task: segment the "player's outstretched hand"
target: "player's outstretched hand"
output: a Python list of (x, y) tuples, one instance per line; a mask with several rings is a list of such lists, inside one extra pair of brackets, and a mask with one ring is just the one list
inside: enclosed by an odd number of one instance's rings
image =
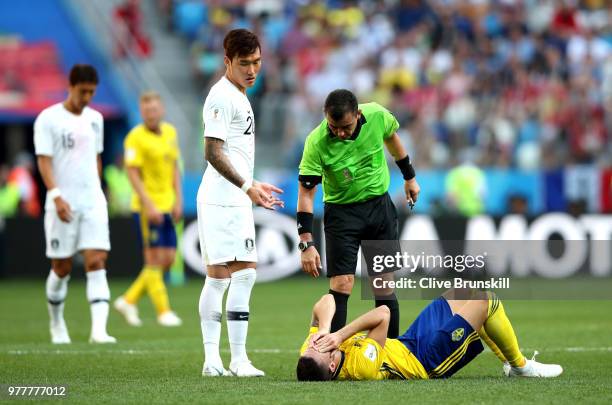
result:
[(404, 188), (406, 196), (407, 201), (411, 209), (416, 202), (417, 202), (418, 196), (420, 192), (420, 187), (415, 178), (405, 181)]
[(321, 261), (320, 256), (315, 246), (312, 246), (307, 249), (301, 253), (301, 262), (303, 271), (309, 274), (313, 277), (318, 277), (320, 273), (321, 267)]
[(277, 187), (267, 183), (263, 183), (254, 181), (252, 186), (248, 189), (247, 194), (253, 203), (257, 205), (271, 210), (275, 210), (275, 207), (278, 206), (282, 208), (284, 207), (284, 202), (272, 194), (272, 192), (278, 193), (282, 193), (284, 191)]
[(285, 191), (271, 184), (262, 182), (254, 181), (254, 183), (258, 184), (264, 191), (270, 194), (274, 193), (281, 194)]
[(145, 211), (147, 218), (148, 221), (153, 224), (158, 225), (162, 224), (163, 220), (163, 216), (161, 212), (157, 210), (153, 204), (145, 204)]
[(70, 205), (60, 196), (55, 198), (54, 202), (56, 207), (56, 211), (61, 221), (68, 223), (72, 220), (72, 213)]
[(335, 333), (331, 333), (323, 336), (318, 339), (314, 343), (315, 348), (321, 353), (330, 352), (337, 349), (340, 345), (342, 343), (342, 339), (336, 331)]

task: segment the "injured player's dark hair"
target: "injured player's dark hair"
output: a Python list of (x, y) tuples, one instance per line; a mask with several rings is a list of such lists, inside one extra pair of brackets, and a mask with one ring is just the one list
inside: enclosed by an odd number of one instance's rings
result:
[(297, 376), (298, 381), (328, 381), (332, 379), (332, 374), (328, 368), (324, 365), (319, 364), (314, 358), (307, 356), (301, 356), (298, 361), (296, 370)]

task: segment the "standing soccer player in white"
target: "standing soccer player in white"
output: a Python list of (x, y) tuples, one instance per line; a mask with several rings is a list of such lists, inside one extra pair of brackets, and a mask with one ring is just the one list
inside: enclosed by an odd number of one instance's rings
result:
[(90, 343), (115, 343), (116, 339), (108, 334), (106, 328), (109, 309), (110, 293), (106, 277), (105, 262), (110, 249), (107, 204), (100, 184), (101, 163), (100, 154), (103, 149), (103, 119), (101, 114), (87, 106), (94, 95), (98, 82), (97, 71), (91, 65), (74, 65), (70, 72), (68, 97), (65, 101), (48, 107), (39, 114), (34, 125), (34, 142), (39, 170), (47, 190), (44, 219), (47, 257), (51, 259), (52, 268), (46, 282), (51, 338), (53, 344), (65, 344), (71, 342), (64, 319), (63, 312), (68, 282), (72, 268), (72, 257), (78, 250), (83, 254), (87, 278), (86, 295), (91, 307), (91, 328)]
[[(205, 101), (203, 112), (206, 159), (209, 163), (202, 179), (197, 198), (200, 245), (207, 271), (207, 276), (200, 298), (199, 307), (205, 354), (202, 376), (212, 376), (233, 375), (243, 377), (264, 376), (264, 372), (254, 367), (249, 360), (245, 348), (248, 327), (250, 294), (255, 281), (257, 257), (252, 203), (270, 209), (283, 205), (282, 201), (273, 196), (271, 192), (282, 193), (280, 189), (272, 185), (255, 181), (253, 177), (255, 132), (254, 115), (246, 93), (247, 88), (253, 86), (261, 66), (261, 48), (257, 36), (247, 30), (237, 29), (227, 33), (223, 43), (225, 52), (224, 62), (226, 69), (225, 75), (212, 87)], [(226, 315), (231, 357), (228, 373), (224, 368), (219, 352), (223, 297), (227, 288)]]

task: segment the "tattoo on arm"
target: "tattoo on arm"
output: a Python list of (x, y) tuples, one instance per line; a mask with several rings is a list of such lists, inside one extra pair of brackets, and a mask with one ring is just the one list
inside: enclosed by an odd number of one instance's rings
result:
[(216, 138), (206, 138), (205, 147), (205, 158), (224, 178), (239, 188), (242, 186), (245, 181), (235, 169), (232, 165), (229, 159), (223, 152), (222, 148), (224, 141)]

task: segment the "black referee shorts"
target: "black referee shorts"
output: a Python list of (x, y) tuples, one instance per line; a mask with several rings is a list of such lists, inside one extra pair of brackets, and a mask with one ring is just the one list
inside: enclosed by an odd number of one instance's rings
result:
[(389, 194), (387, 193), (364, 202), (348, 204), (337, 204), (325, 203), (324, 212), (324, 226), (326, 250), (327, 277), (342, 275), (355, 274), (359, 247), (362, 240), (397, 240), (399, 237), (397, 212)]

